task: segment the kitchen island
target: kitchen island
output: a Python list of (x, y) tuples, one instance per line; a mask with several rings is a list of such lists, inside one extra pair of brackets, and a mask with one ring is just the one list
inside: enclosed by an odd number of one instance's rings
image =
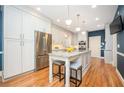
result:
[(65, 86), (68, 87), (70, 86), (70, 62), (71, 62), (77, 58), (77, 57), (81, 56), (82, 58), (83, 66), (83, 70), (86, 68), (90, 61), (90, 59), (91, 51), (87, 50), (88, 51), (81, 51), (83, 52), (78, 51), (70, 52), (61, 51), (55, 52), (54, 51), (51, 53), (49, 53), (49, 82), (51, 83), (53, 80), (53, 76), (52, 71), (53, 73), (52, 69), (53, 71), (52, 66), (53, 68), (52, 64), (53, 66), (53, 61), (56, 60), (64, 61), (65, 62), (66, 72), (66, 76), (65, 80), (66, 78)]

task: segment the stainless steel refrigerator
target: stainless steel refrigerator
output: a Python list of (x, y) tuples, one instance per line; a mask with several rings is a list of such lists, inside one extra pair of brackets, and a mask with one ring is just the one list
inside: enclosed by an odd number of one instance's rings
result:
[(50, 34), (37, 31), (35, 31), (35, 51), (36, 65), (36, 71), (46, 67), (49, 66), (49, 57), (48, 53), (51, 53), (52, 51), (52, 35)]

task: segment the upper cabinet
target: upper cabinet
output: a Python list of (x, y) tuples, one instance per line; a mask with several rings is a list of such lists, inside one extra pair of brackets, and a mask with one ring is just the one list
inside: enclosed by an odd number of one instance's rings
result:
[(49, 33), (51, 33), (51, 22), (49, 21), (44, 20), (41, 18), (33, 15), (25, 11), (20, 11), (22, 10), (17, 8), (19, 7), (8, 6), (4, 6), (4, 36), (5, 38), (16, 39), (28, 39), (33, 40), (34, 38), (34, 31), (39, 31)]
[(22, 34), (22, 38), (28, 40), (34, 40), (34, 32), (36, 28), (36, 24), (37, 24), (35, 21), (35, 17), (27, 13), (23, 12), (23, 25)]
[(14, 7), (4, 6), (4, 38), (19, 39), (20, 39), (21, 35), (20, 32), (21, 34), (22, 28), (22, 12), (15, 8)]
[(35, 30), (42, 32), (51, 33), (51, 23), (40, 19), (41, 18), (35, 17), (34, 20), (36, 24), (35, 27), (36, 25), (35, 29), (36, 28)]

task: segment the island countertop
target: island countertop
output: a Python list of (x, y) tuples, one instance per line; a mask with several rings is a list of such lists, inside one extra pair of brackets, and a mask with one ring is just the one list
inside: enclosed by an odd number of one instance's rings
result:
[(57, 60), (58, 61), (59, 60), (65, 62), (65, 69), (66, 67), (65, 72), (65, 86), (68, 87), (70, 86), (70, 63), (74, 61), (76, 58), (77, 60), (77, 56), (78, 58), (81, 57), (82, 58), (82, 62), (89, 63), (89, 61), (88, 61), (90, 58), (90, 52), (92, 51), (87, 50), (85, 51), (75, 51), (71, 52), (59, 51), (52, 51), (52, 53), (49, 53), (49, 82), (51, 83), (53, 80), (53, 72), (52, 74), (53, 70), (53, 61)]
[(62, 57), (66, 58), (75, 56), (85, 53), (86, 53), (90, 50), (86, 50), (84, 51), (75, 51), (71, 52), (59, 51), (52, 51), (52, 53), (49, 53), (49, 56), (55, 56)]

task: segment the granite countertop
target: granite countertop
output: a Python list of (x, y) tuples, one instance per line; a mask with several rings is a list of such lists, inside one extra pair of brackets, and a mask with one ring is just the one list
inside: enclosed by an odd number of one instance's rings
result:
[(81, 54), (89, 52), (90, 51), (86, 50), (81, 52), (79, 51), (70, 52), (60, 51), (51, 51), (53, 52), (48, 54), (51, 56), (55, 56), (62, 57), (70, 57), (77, 56)]

